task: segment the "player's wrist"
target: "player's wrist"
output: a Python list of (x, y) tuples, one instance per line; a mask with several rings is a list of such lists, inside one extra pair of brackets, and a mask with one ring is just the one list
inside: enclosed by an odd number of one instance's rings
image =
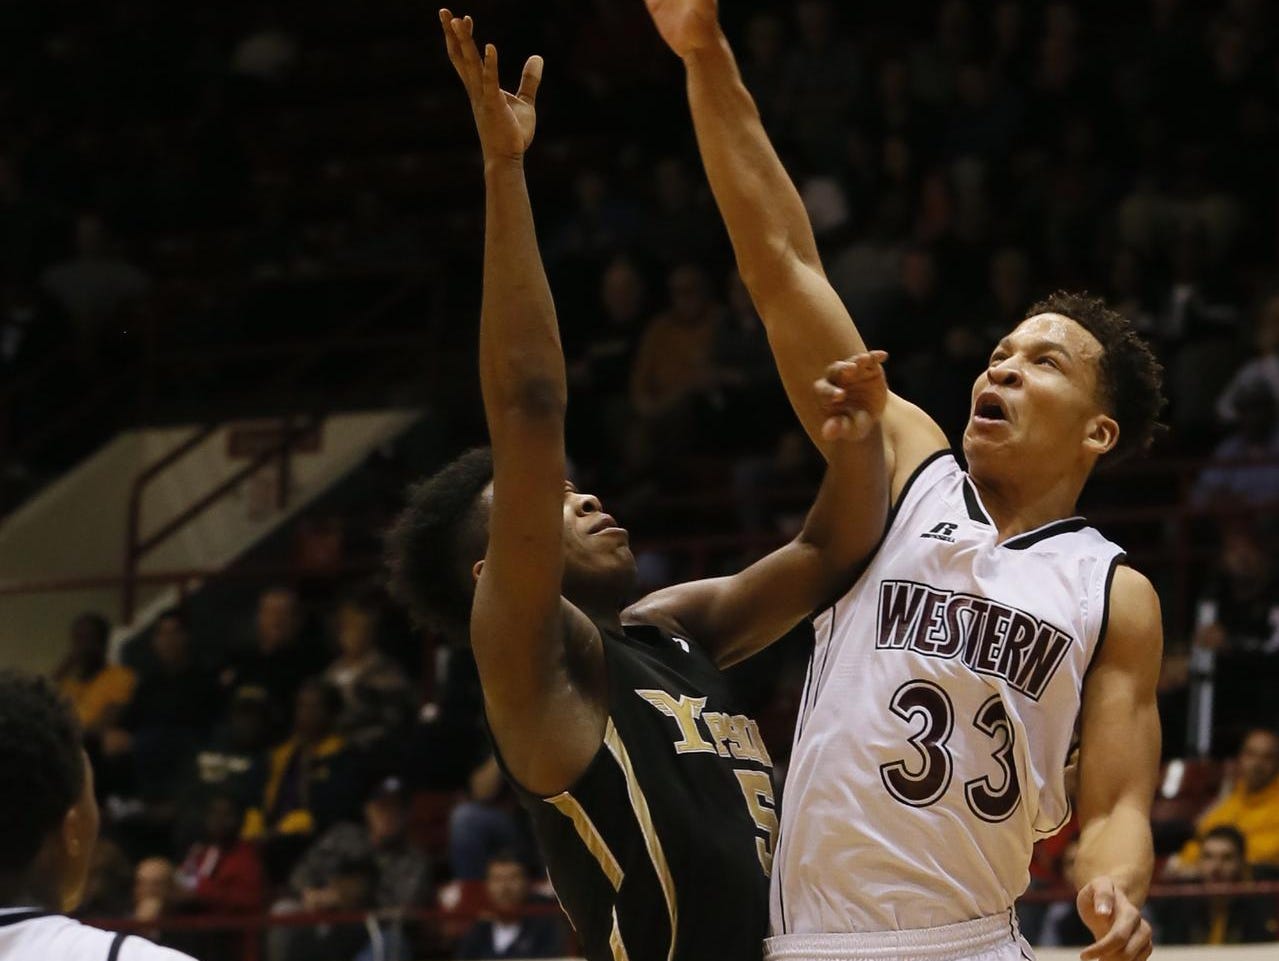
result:
[(524, 153), (494, 152), (484, 151), (484, 171), (486, 177), (498, 177), (513, 173), (523, 174)]
[(682, 60), (686, 68), (722, 66), (733, 63), (733, 54), (725, 34), (717, 23), (706, 41), (680, 54)]

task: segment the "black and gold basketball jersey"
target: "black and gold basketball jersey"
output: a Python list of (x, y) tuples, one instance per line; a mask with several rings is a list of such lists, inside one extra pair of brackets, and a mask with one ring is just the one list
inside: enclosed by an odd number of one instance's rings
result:
[(773, 799), (770, 758), (754, 721), (735, 711), (726, 680), (695, 642), (647, 626), (629, 626), (624, 634), (606, 633), (603, 639), (609, 687), (609, 716), (603, 746), (571, 790), (543, 799), (516, 789), (529, 812), (555, 888), (590, 961), (759, 961), (767, 926), (768, 879), (778, 821)]

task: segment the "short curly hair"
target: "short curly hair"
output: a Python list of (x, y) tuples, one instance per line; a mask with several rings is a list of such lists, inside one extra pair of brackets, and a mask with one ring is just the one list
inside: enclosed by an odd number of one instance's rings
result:
[(17, 877), (30, 869), (47, 837), (56, 829), (70, 809), (78, 802), (86, 786), (81, 731), (74, 711), (47, 679), (11, 670), (0, 671), (0, 876)]
[(1158, 419), (1165, 403), (1162, 386), (1163, 368), (1146, 342), (1123, 315), (1112, 309), (1101, 299), (1084, 292), (1059, 291), (1032, 305), (1026, 313), (1026, 319), (1051, 312), (1072, 319), (1094, 336), (1103, 348), (1098, 374), (1104, 408), (1119, 423), (1120, 433), (1116, 446), (1105, 455), (1101, 463), (1109, 467), (1149, 450), (1162, 427)]
[(407, 607), (416, 623), (455, 642), (463, 642), (468, 634), (473, 591), (471, 568), (486, 553), (488, 537), (488, 515), (479, 502), (481, 495), (493, 478), (492, 449), (484, 447), (467, 451), (433, 475), (409, 489), (406, 506), (386, 536), (386, 556), (391, 594)]

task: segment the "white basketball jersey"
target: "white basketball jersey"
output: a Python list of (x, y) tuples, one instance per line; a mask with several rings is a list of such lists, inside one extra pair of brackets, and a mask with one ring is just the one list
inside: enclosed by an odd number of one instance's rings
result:
[(1080, 706), (1083, 680), (1105, 627), (1109, 585), (1123, 552), (1080, 518), (1061, 520), (997, 544), (997, 535), (970, 480), (947, 451), (921, 464), (899, 498), (883, 542), (851, 590), (815, 620), (816, 643), (798, 719), (772, 879), (771, 924), (773, 935), (859, 932), (927, 928), (1005, 913), (1027, 886), (1032, 843), (1061, 829), (1071, 813), (1062, 777)]
[(46, 914), (28, 909), (0, 909), (0, 961), (194, 961), (189, 956), (154, 944), (138, 936), (105, 931), (88, 926), (61, 915)]

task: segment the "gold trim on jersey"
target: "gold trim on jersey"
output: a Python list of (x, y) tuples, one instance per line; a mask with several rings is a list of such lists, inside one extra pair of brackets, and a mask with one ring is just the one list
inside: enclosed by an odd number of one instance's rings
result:
[(620, 736), (610, 718), (607, 723), (604, 738), (605, 744), (618, 763), (626, 782), (629, 800), (635, 815), (664, 895), (670, 922), (670, 938), (667, 961), (673, 961), (678, 927), (678, 911), (674, 881), (659, 838), (657, 834), (646, 798), (636, 776), (630, 757)]
[(629, 961), (629, 957), (622, 939), (616, 905), (615, 903), (612, 910), (612, 928), (609, 943), (614, 961)]
[[(620, 889), (624, 876), (621, 866), (587, 813), (576, 799), (568, 791), (547, 800), (571, 821), (582, 843), (596, 860), (615, 891)], [(613, 927), (616, 933), (616, 919)]]

